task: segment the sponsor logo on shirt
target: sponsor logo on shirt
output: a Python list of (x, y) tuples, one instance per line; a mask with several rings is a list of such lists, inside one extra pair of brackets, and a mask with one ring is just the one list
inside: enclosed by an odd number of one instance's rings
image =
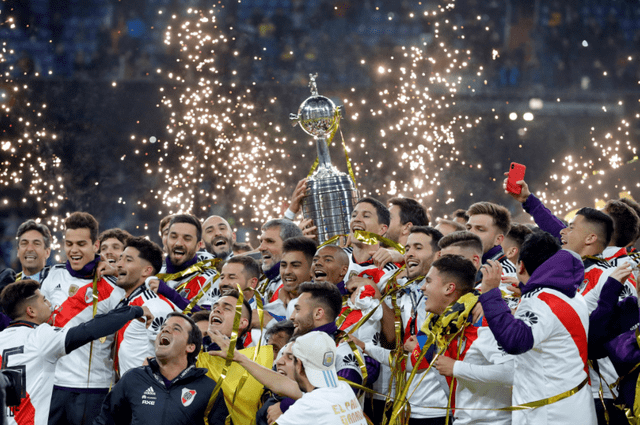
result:
[(192, 390), (187, 388), (183, 388), (182, 391), (181, 399), (183, 406), (188, 407), (193, 401), (196, 395), (196, 390)]
[(142, 396), (142, 404), (153, 405), (151, 406), (155, 405), (155, 404), (157, 397), (157, 396), (153, 388), (151, 386), (147, 389), (146, 389)]

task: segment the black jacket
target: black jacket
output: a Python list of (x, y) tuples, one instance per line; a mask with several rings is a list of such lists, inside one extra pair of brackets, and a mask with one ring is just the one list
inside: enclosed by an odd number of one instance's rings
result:
[(100, 416), (94, 421), (94, 425), (104, 425), (108, 424), (121, 425), (130, 424), (169, 425), (178, 425), (182, 424), (195, 425), (204, 424), (205, 412), (216, 383), (206, 375), (207, 370), (193, 366), (186, 369), (176, 378), (172, 381), (168, 390), (160, 374), (158, 365), (155, 359), (151, 359), (149, 365), (132, 369), (126, 373), (107, 396), (102, 406)]

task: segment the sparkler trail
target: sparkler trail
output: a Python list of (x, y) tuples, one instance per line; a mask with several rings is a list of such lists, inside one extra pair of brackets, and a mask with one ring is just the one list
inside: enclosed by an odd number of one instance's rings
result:
[[(237, 219), (240, 224), (259, 223), (280, 214), (281, 203), (287, 201), (295, 181), (304, 177), (313, 160), (314, 150), (297, 141), (295, 134), (286, 129), (286, 116), (276, 117), (277, 121), (267, 119), (271, 106), (281, 99), (260, 100), (253, 83), (237, 79), (238, 70), (230, 69), (228, 75), (222, 75), (220, 67), (221, 52), (231, 51), (233, 58), (240, 53), (234, 49), (234, 29), (223, 27), (216, 21), (216, 8), (204, 11), (188, 9), (188, 18), (183, 21), (173, 16), (164, 43), (179, 50), (180, 69), (174, 72), (157, 70), (176, 83), (171, 87), (164, 88), (162, 104), (171, 113), (167, 131), (170, 140), (160, 141), (159, 147), (143, 139), (149, 151), (159, 152), (158, 162), (145, 164), (148, 173), (162, 175), (164, 184), (139, 203), (152, 204), (157, 200), (165, 204), (158, 215), (186, 211), (205, 216), (215, 203)], [(469, 92), (481, 84), (482, 66), (472, 60), (472, 52), (462, 47), (465, 43), (464, 31), (489, 30), (478, 15), (476, 25), (467, 29), (452, 22), (453, 2), (435, 9), (428, 9), (420, 4), (406, 19), (411, 20), (425, 19), (432, 28), (430, 41), (396, 48), (381, 62), (367, 57), (355, 58), (361, 68), (374, 67), (378, 79), (374, 82), (377, 97), (370, 98), (370, 91), (353, 87), (346, 93), (334, 93), (334, 98), (345, 105), (346, 113), (342, 125), (361, 195), (372, 194), (383, 197), (402, 195), (415, 197), (429, 205), (454, 202), (455, 198), (451, 191), (444, 191), (441, 186), (444, 177), (458, 167), (475, 168), (482, 166), (462, 159), (455, 138), (481, 123), (482, 118), (455, 113), (455, 95), (462, 87)], [(375, 122), (377, 129), (373, 134), (368, 127)], [(262, 58), (254, 55), (253, 62), (260, 62)], [(320, 87), (325, 94), (330, 88)]]
[[(0, 63), (2, 74), (0, 81), (0, 104), (2, 128), (0, 135), (0, 185), (3, 194), (0, 199), (1, 207), (19, 209), (35, 205), (39, 215), (33, 219), (46, 223), (53, 232), (59, 231), (63, 219), (58, 215), (58, 211), (66, 196), (65, 183), (61, 170), (62, 160), (52, 152), (51, 145), (57, 142), (58, 136), (47, 129), (43, 123), (46, 119), (47, 105), (33, 102), (29, 86), (13, 75), (20, 77), (18, 68), (8, 63), (10, 58), (16, 53), (6, 40), (1, 42)], [(16, 31), (14, 19), (4, 14), (0, 18), (0, 26)], [(57, 247), (57, 238), (53, 236), (53, 248)], [(36, 72), (35, 77), (40, 77)]]

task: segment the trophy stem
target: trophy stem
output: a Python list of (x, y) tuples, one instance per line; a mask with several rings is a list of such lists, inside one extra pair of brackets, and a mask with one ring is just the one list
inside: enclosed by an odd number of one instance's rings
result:
[(318, 162), (318, 168), (325, 168), (330, 169), (332, 166), (330, 155), (327, 143), (326, 137), (322, 136), (318, 136), (316, 139), (317, 150)]

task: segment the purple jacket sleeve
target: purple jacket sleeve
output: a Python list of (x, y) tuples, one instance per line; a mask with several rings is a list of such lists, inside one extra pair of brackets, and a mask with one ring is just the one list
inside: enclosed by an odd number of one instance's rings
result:
[(283, 413), (287, 411), (295, 402), (296, 401), (290, 398), (286, 397), (280, 401), (280, 409), (282, 412)]
[[(159, 284), (158, 293), (162, 295), (171, 301), (175, 305), (182, 310), (183, 310), (188, 306), (190, 302), (188, 299), (184, 298), (176, 291), (172, 288), (167, 285), (163, 280), (159, 280)], [(197, 305), (193, 307), (192, 312), (196, 312), (202, 309)]]
[(546, 208), (538, 198), (531, 194), (522, 205), (526, 212), (530, 214), (534, 219), (535, 223), (543, 230), (551, 234), (560, 240), (560, 231), (566, 227), (558, 218), (554, 216), (550, 210)]
[[(359, 373), (352, 369), (342, 369), (337, 371), (337, 375), (356, 384), (362, 384), (362, 378)], [(356, 391), (358, 390), (353, 390)]]
[(604, 350), (604, 344), (612, 338), (610, 326), (614, 311), (617, 305), (619, 296), (624, 286), (618, 280), (609, 277), (602, 288), (596, 309), (590, 315), (589, 319), (588, 348), (589, 358), (594, 359), (602, 358), (607, 356), (606, 350)]
[(497, 287), (479, 296), (479, 300), (484, 310), (485, 317), (494, 336), (499, 345), (509, 354), (521, 354), (530, 350), (534, 344), (533, 333), (530, 327), (520, 320), (514, 317), (506, 303), (502, 298), (500, 290)]

